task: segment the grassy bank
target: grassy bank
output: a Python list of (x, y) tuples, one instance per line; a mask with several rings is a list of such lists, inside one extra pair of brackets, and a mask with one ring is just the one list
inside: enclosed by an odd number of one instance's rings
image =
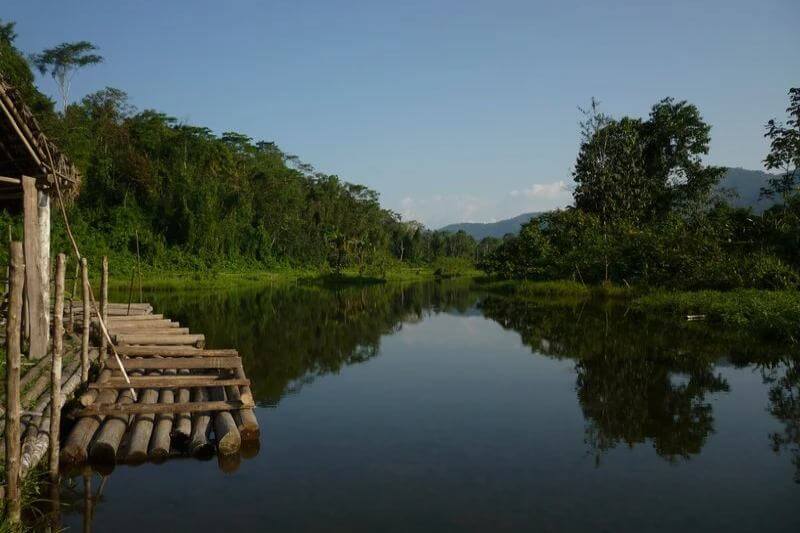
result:
[(591, 286), (568, 280), (535, 281), (494, 280), (483, 278), (478, 280), (478, 285), (481, 289), (511, 297), (526, 299), (548, 304), (568, 303), (588, 298), (621, 300), (635, 312), (663, 315), (664, 319), (686, 321), (687, 315), (701, 315), (707, 323), (725, 327), (746, 330), (751, 333), (796, 343), (800, 340), (800, 292), (793, 290), (774, 291), (750, 289), (739, 289), (728, 291), (672, 291), (641, 287), (632, 288), (607, 285)]
[(684, 318), (688, 315), (705, 315), (705, 319), (710, 323), (727, 327), (745, 329), (757, 334), (780, 338), (795, 343), (800, 339), (800, 293), (794, 290), (770, 291), (746, 289), (727, 291), (713, 291), (679, 292), (655, 291), (636, 298), (630, 303), (634, 309), (651, 313), (662, 313), (669, 316)]

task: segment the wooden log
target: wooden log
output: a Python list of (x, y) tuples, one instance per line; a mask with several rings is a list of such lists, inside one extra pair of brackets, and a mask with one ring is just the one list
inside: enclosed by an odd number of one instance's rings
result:
[[(134, 302), (129, 305), (131, 305), (131, 309), (135, 309), (151, 311), (153, 309), (152, 305), (148, 302)], [(108, 304), (108, 309), (122, 309), (127, 310), (129, 304), (121, 302), (110, 302), (109, 300)], [(82, 304), (82, 302), (78, 301), (77, 304)]]
[(177, 335), (159, 335), (137, 334), (117, 334), (117, 342), (121, 345), (194, 345), (202, 348), (201, 344), (206, 340), (203, 334)]
[(25, 286), (28, 327), (30, 332), (29, 357), (33, 359), (40, 359), (46, 355), (48, 346), (49, 301), (45, 299), (45, 289), (50, 284), (45, 284), (50, 269), (43, 271), (40, 259), (42, 242), (39, 224), (39, 196), (36, 187), (36, 179), (28, 176), (23, 176), (23, 209), (25, 276)]
[(108, 332), (112, 339), (120, 335), (189, 335), (189, 328), (172, 328), (168, 327), (156, 328), (119, 328), (115, 326), (111, 326)]
[(98, 387), (92, 388), (93, 385), (106, 383), (111, 378), (112, 370), (108, 368), (104, 368), (100, 373), (98, 377), (97, 382), (89, 385), (90, 388), (83, 394), (79, 397), (79, 403), (85, 407), (91, 405), (97, 398), (99, 391)]
[[(200, 411), (194, 413), (193, 420), (192, 429), (189, 442), (189, 451), (191, 455), (197, 458), (203, 458), (210, 457), (213, 453), (213, 446), (208, 439), (208, 433), (211, 416), (207, 411)], [(192, 390), (192, 404), (185, 405), (203, 405), (207, 404), (208, 395), (204, 388), (200, 388)], [(176, 412), (188, 412), (188, 410), (182, 410)]]
[(109, 329), (117, 331), (124, 329), (143, 330), (147, 330), (153, 328), (175, 328), (179, 327), (179, 323), (166, 319), (127, 321), (122, 321), (112, 320), (110, 316), (107, 324)]
[[(219, 411), (214, 413), (214, 430), (218, 453), (227, 456), (237, 454), (241, 446), (241, 437), (237, 425), (230, 412), (224, 411)], [(226, 401), (226, 396), (222, 387), (213, 387), (208, 389), (209, 397), (210, 401), (222, 402)]]
[(51, 404), (50, 415), (51, 425), (49, 433), (50, 460), (49, 465), (50, 480), (54, 482), (59, 479), (59, 456), (61, 409), (61, 383), (63, 340), (64, 283), (65, 279), (66, 257), (62, 252), (57, 255), (56, 269), (55, 302), (52, 355), (51, 376)]
[(197, 348), (189, 346), (118, 346), (117, 350), (119, 354), (131, 357), (159, 356), (166, 357), (234, 357), (238, 356), (238, 351), (231, 349), (220, 349), (214, 350)]
[[(90, 322), (84, 319), (82, 330), (81, 360), (82, 364), (82, 380), (88, 381), (89, 369), (89, 362), (88, 358), (89, 348)], [(89, 316), (89, 312), (90, 306), (89, 302), (90, 298), (90, 290), (88, 272), (88, 265), (85, 256), (81, 261), (82, 290), (83, 300), (83, 308), (84, 316)]]
[[(177, 448), (183, 449), (188, 445), (190, 437), (192, 425), (191, 414), (184, 412), (176, 413), (171, 434), (172, 441)], [(187, 388), (179, 388), (175, 400), (176, 403), (188, 403), (190, 400), (190, 390)], [(177, 371), (179, 376), (184, 377), (188, 377), (191, 372), (187, 369), (181, 369)]]
[[(155, 417), (155, 412), (146, 409), (139, 411), (133, 423), (127, 449), (126, 462), (135, 464), (143, 462), (147, 459), (148, 449), (154, 427)], [(132, 407), (149, 408), (156, 407), (159, 395), (157, 390), (153, 389), (145, 389), (140, 396), (139, 403), (132, 404), (128, 404), (124, 407)], [(153, 376), (161, 373), (157, 371), (152, 371), (148, 374)]]
[[(60, 461), (62, 465), (74, 465), (86, 462), (88, 455), (88, 448), (91, 441), (103, 419), (103, 415), (98, 414), (82, 417), (74, 426), (67, 440), (61, 450), (60, 457)], [(118, 391), (114, 389), (107, 389), (101, 391), (93, 407), (99, 404), (114, 404), (118, 396)]]
[[(181, 357), (179, 358), (156, 358), (122, 359), (122, 366), (127, 370), (136, 369), (217, 369), (234, 368), (242, 363), (239, 357)], [(109, 360), (106, 365), (113, 370), (119, 370), (119, 363), (115, 360)]]
[[(105, 422), (96, 437), (90, 448), (89, 456), (93, 464), (110, 465), (116, 464), (119, 449), (129, 425), (130, 415), (126, 414), (119, 414), (106, 417)], [(130, 389), (125, 389), (119, 395), (119, 404), (128, 405), (134, 402)], [(137, 372), (131, 373), (131, 378), (141, 374)]]
[(164, 319), (163, 314), (130, 314), (132, 315), (109, 316), (109, 324), (114, 324), (118, 322), (147, 321), (160, 320)]
[(112, 378), (102, 383), (94, 383), (89, 385), (90, 389), (96, 389), (113, 388), (118, 389), (135, 388), (173, 389), (183, 387), (189, 388), (203, 386), (236, 386), (238, 391), (238, 386), (250, 384), (249, 380), (234, 378), (227, 379), (217, 376), (197, 374), (197, 375), (184, 376), (178, 377), (173, 375), (169, 376), (149, 377), (131, 378), (131, 382), (129, 385), (124, 379), (116, 378)]
[[(107, 323), (108, 317), (108, 308), (109, 304), (108, 299), (108, 256), (102, 256), (101, 277), (99, 313), (104, 323)], [(101, 335), (100, 346), (100, 363), (105, 362), (108, 350), (108, 340), (105, 335)]]
[[(155, 461), (163, 461), (168, 457), (170, 449), (171, 433), (174, 417), (174, 413), (161, 413), (156, 416), (155, 427), (153, 431), (152, 441), (150, 445), (149, 457)], [(159, 404), (170, 404), (174, 403), (174, 391), (171, 389), (162, 389), (159, 394)], [(165, 378), (175, 378), (176, 370), (169, 370), (165, 372)]]
[(20, 382), (20, 390), (27, 390), (28, 386), (34, 379), (42, 376), (44, 369), (50, 365), (51, 360), (47, 358), (43, 358), (39, 360), (29, 369), (22, 376)]
[[(260, 430), (257, 418), (252, 407), (242, 409), (234, 413), (234, 417), (238, 417), (237, 421), (243, 440), (248, 441), (258, 440), (260, 437)], [(249, 384), (240, 386), (238, 392), (238, 396), (231, 390), (229, 393), (229, 399), (242, 401), (243, 403), (253, 405), (254, 399)], [(240, 365), (234, 369), (234, 377), (241, 379), (245, 378), (244, 368)]]
[(20, 392), (21, 330), (22, 296), (25, 272), (22, 245), (18, 242), (11, 242), (9, 251), (10, 265), (10, 278), (9, 303), (6, 333), (6, 404), (5, 435), (6, 449), (5, 466), (6, 488), (5, 493), (7, 518), (12, 525), (20, 523), (21, 505), (19, 489), (20, 451)]
[[(210, 401), (199, 403), (192, 402), (181, 404), (176, 403), (170, 404), (158, 404), (154, 401), (150, 403), (136, 403), (128, 405), (118, 403), (102, 404), (96, 403), (77, 411), (76, 416), (83, 417), (98, 415), (139, 414), (177, 413), (184, 412), (215, 411), (231, 411), (253, 406), (239, 401)], [(104, 389), (102, 392), (116, 390), (114, 389)]]

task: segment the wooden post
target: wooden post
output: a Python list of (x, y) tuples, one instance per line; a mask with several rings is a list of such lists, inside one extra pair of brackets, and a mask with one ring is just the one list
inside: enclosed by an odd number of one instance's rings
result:
[(25, 271), (22, 244), (18, 242), (11, 242), (9, 255), (10, 267), (10, 279), (9, 302), (6, 337), (7, 341), (6, 382), (6, 414), (5, 423), (6, 457), (5, 467), (6, 477), (6, 514), (11, 524), (18, 524), (20, 520), (21, 508), (19, 489), (20, 454), (20, 386), (22, 294)]
[[(43, 246), (48, 246), (47, 254), (49, 255), (49, 201), (40, 216), (40, 195), (36, 188), (36, 181), (33, 177), (23, 176), (22, 181), (23, 188), (24, 254), (26, 264), (25, 275), (26, 281), (25, 285), (27, 312), (29, 323), (30, 337), (29, 356), (33, 359), (40, 359), (46, 355), (48, 345), (49, 301), (48, 287), (49, 279), (49, 274), (47, 266), (42, 264)], [(47, 241), (42, 243), (44, 232), (41, 227), (42, 222), (46, 220), (47, 224)]]
[(85, 256), (81, 261), (82, 292), (83, 308), (83, 323), (82, 340), (81, 363), (81, 378), (83, 382), (88, 382), (89, 364), (89, 337), (91, 321), (90, 298), (89, 290), (88, 265)]
[(61, 380), (62, 368), (63, 334), (64, 289), (66, 262), (66, 257), (62, 252), (57, 255), (55, 289), (55, 297), (53, 321), (54, 325), (53, 332), (51, 376), (51, 405), (49, 442), (49, 458), (50, 480), (55, 483), (59, 478), (59, 457), (61, 402)]
[[(102, 260), (101, 283), (101, 295), (99, 311), (100, 314), (104, 323), (107, 323), (108, 315), (108, 260), (107, 256), (103, 256)], [(99, 353), (101, 363), (105, 361), (108, 348), (108, 341), (106, 335), (101, 335), (100, 355)]]

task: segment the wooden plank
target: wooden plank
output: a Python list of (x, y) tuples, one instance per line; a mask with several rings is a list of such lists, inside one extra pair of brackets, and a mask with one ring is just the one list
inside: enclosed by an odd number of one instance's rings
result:
[(229, 400), (225, 401), (212, 401), (165, 404), (154, 403), (150, 404), (135, 403), (131, 404), (94, 404), (76, 412), (77, 417), (91, 417), (101, 415), (115, 415), (153, 413), (170, 413), (224, 411), (236, 410), (252, 406), (239, 401)]
[[(203, 357), (191, 358), (187, 357), (175, 358), (155, 358), (129, 359), (123, 359), (122, 363), (124, 370), (137, 369), (214, 369), (234, 368), (242, 363), (240, 357)], [(120, 370), (117, 361), (111, 359), (107, 361), (107, 366), (114, 370)]]
[(234, 357), (238, 356), (238, 351), (234, 349), (202, 349), (189, 346), (118, 346), (117, 351), (120, 356), (139, 357), (157, 356), (168, 357)]
[(164, 319), (163, 314), (139, 314), (137, 315), (129, 315), (109, 316), (108, 320), (109, 324), (114, 324), (118, 322), (141, 321), (161, 320)]
[(131, 345), (195, 345), (204, 343), (205, 339), (204, 334), (176, 335), (159, 335), (137, 334), (118, 334), (116, 339), (118, 344), (122, 345), (126, 344)]
[(6, 334), (7, 347), (6, 352), (6, 398), (5, 441), (6, 446), (5, 469), (6, 489), (5, 493), (7, 517), (12, 525), (20, 523), (21, 501), (19, 490), (20, 452), (20, 386), (21, 340), (21, 315), (25, 265), (23, 259), (22, 244), (13, 241), (10, 245), (10, 285), (9, 304)]
[(41, 252), (38, 209), (38, 194), (35, 177), (23, 176), (23, 210), (25, 273), (25, 289), (28, 325), (30, 333), (29, 356), (33, 359), (41, 359), (47, 352), (49, 303), (45, 305), (45, 288), (43, 284), (45, 274), (41, 270), (41, 264), (39, 260)]
[(133, 329), (140, 330), (150, 328), (178, 328), (180, 324), (167, 319), (145, 320), (132, 321), (124, 320), (113, 320), (113, 317), (109, 317), (109, 321), (107, 323), (108, 328), (112, 330), (129, 329)]
[(94, 383), (89, 385), (89, 389), (105, 389), (110, 388), (114, 389), (139, 388), (170, 389), (187, 387), (186, 388), (206, 386), (249, 386), (251, 382), (247, 379), (231, 378), (229, 379), (206, 375), (180, 376), (182, 377), (172, 376), (132, 378), (129, 386), (124, 379), (113, 378), (101, 383)]
[(108, 330), (112, 338), (118, 335), (190, 335), (190, 328), (120, 328), (113, 326)]

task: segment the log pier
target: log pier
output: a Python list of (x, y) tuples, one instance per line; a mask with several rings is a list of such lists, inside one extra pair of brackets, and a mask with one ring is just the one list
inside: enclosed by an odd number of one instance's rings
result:
[[(190, 331), (161, 314), (154, 314), (152, 306), (146, 303), (109, 303), (106, 308), (108, 332), (120, 361), (109, 353), (95, 379), (88, 384), (76, 407), (70, 414), (76, 421), (61, 450), (61, 465), (71, 468), (87, 462), (108, 467), (118, 463), (138, 464), (147, 460), (161, 462), (173, 457), (188, 456), (209, 459), (215, 452), (222, 456), (230, 456), (257, 445), (260, 434), (250, 386), (237, 351), (233, 349), (205, 349), (205, 336)], [(99, 320), (89, 311), (94, 338), (100, 339)], [(83, 322), (83, 313), (77, 312), (74, 320)], [(119, 364), (129, 374), (126, 380)], [(75, 302), (76, 309), (80, 311), (81, 302)]]

